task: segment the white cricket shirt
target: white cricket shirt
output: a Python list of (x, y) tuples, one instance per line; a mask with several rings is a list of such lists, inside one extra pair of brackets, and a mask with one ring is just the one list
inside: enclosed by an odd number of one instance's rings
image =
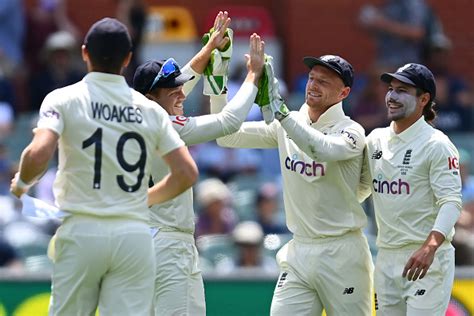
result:
[(148, 221), (147, 192), (152, 160), (159, 154), (164, 155), (184, 144), (170, 124), (168, 116), (164, 110), (141, 94), (129, 88), (123, 76), (94, 72), (86, 75), (83, 80), (75, 84), (55, 90), (47, 95), (41, 106), (38, 128), (47, 128), (59, 134), (59, 156), (58, 171), (53, 188), (58, 208), (73, 213), (80, 213), (101, 216), (119, 216)]
[(294, 235), (305, 238), (318, 238), (330, 236), (338, 236), (365, 226), (367, 221), (365, 213), (357, 200), (356, 194), (361, 171), (365, 142), (364, 129), (344, 114), (341, 102), (326, 110), (316, 123), (311, 123), (308, 113), (308, 107), (305, 103), (298, 112), (293, 112), (281, 122), (275, 121), (268, 126), (263, 122), (245, 122), (237, 133), (218, 139), (218, 144), (230, 147), (261, 148), (271, 148), (278, 147), (284, 190), (284, 202), (287, 226)]
[[(461, 184), (458, 166), (458, 153), (455, 147), (446, 135), (431, 126), (421, 117), (418, 121), (406, 130), (399, 134), (395, 134), (393, 130), (393, 122), (390, 127), (374, 130), (367, 138), (366, 162), (368, 162), (369, 172), (368, 183), (371, 187), (378, 230), (377, 245), (382, 248), (395, 248), (414, 243), (423, 243), (433, 228), (440, 206), (447, 202), (453, 202), (460, 206), (461, 202)], [(454, 228), (446, 238), (451, 241), (454, 232)]]
[[(252, 105), (257, 93), (257, 88), (251, 83), (244, 83), (233, 99), (227, 104), (226, 95), (216, 96), (211, 96), (211, 104), (218, 103), (222, 107), (226, 105), (223, 111), (217, 114), (204, 115), (196, 117), (174, 116), (169, 116), (172, 125), (186, 144), (191, 145), (210, 141), (222, 136), (230, 134), (238, 130), (240, 126), (245, 119)], [(151, 206), (150, 226), (159, 228), (163, 231), (179, 231), (194, 234), (195, 223), (194, 222), (193, 194), (192, 187), (176, 197), (166, 202)], [(152, 178), (155, 183), (160, 180), (168, 174), (169, 170), (161, 158), (157, 158), (153, 159)], [(182, 72), (194, 75), (196, 77), (186, 84), (183, 89), (186, 94), (190, 93), (200, 75), (192, 71), (190, 67), (184, 66)]]

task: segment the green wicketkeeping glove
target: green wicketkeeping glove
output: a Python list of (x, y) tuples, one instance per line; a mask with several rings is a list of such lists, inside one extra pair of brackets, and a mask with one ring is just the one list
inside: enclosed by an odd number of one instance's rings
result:
[(274, 57), (267, 55), (265, 57), (265, 63), (263, 73), (258, 84), (258, 91), (254, 102), (259, 105), (265, 122), (269, 125), (276, 117), (279, 121), (288, 116), (290, 112), (285, 104), (283, 99), (279, 93), (279, 81), (275, 78), (272, 63)]
[[(204, 81), (203, 94), (208, 95), (221, 95), (226, 89), (230, 59), (232, 54), (233, 46), (233, 30), (228, 28), (225, 35), (230, 39), (224, 50), (214, 49), (211, 54), (210, 60), (203, 73), (204, 77)], [(214, 30), (212, 27), (209, 32), (204, 34), (202, 41), (203, 45), (207, 44), (211, 35)]]

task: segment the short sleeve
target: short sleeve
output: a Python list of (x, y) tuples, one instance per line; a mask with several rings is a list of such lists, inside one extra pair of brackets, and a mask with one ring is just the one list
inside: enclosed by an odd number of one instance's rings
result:
[(42, 103), (39, 113), (39, 119), (37, 124), (37, 128), (46, 128), (51, 130), (60, 135), (62, 134), (64, 127), (64, 116), (63, 109), (61, 105), (63, 103), (59, 100), (62, 100), (60, 95), (58, 95), (57, 91), (53, 91), (46, 96)]
[(158, 135), (159, 139), (157, 145), (157, 149), (161, 156), (165, 155), (173, 150), (174, 150), (185, 145), (179, 136), (178, 132), (172, 127), (171, 122), (167, 113), (160, 107), (153, 107), (157, 111), (160, 118), (157, 122), (159, 122), (158, 131)]

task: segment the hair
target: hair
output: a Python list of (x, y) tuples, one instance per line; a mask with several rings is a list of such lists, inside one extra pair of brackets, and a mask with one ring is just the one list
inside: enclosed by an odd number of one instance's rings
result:
[[(436, 104), (430, 94), (430, 99), (426, 105), (423, 108), (422, 114), (423, 114), (425, 121), (429, 122), (430, 124), (436, 118), (437, 114), (434, 108)], [(418, 88), (416, 88), (416, 96), (418, 97), (425, 93), (429, 93), (428, 92), (422, 89)]]
[(111, 57), (104, 58), (100, 56), (96, 56), (89, 51), (89, 58), (91, 62), (93, 69), (100, 72), (117, 74), (121, 73), (124, 60), (126, 59), (130, 51), (123, 52), (119, 52)]

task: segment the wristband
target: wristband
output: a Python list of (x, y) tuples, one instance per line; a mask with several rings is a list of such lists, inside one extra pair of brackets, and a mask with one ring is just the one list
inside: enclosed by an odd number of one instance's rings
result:
[(28, 190), (32, 185), (33, 187), (34, 183), (28, 184), (23, 181), (18, 173), (16, 177), (16, 187), (22, 190)]

